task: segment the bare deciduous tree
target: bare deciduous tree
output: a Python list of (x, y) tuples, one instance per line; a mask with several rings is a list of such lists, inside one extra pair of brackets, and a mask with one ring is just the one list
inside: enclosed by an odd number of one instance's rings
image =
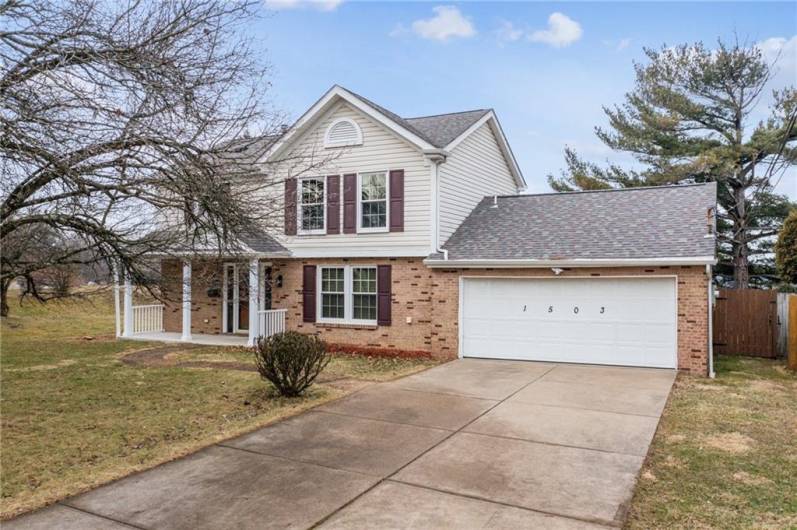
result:
[(22, 0), (0, 0), (0, 106), (0, 169), (0, 242), (3, 248), (0, 282), (3, 315), (8, 314), (7, 291), (13, 279), (22, 277), (26, 293), (42, 301), (47, 298), (37, 287), (37, 272), (54, 267), (96, 262), (115, 263), (136, 282), (150, 276), (144, 257), (154, 252), (193, 251), (234, 252), (241, 236), (273, 227), (281, 212), (274, 201), (263, 200), (265, 188), (280, 186), (271, 167), (256, 163), (279, 134), (283, 117), (269, 105), (269, 69), (244, 33), (245, 25), (255, 14), (257, 3), (223, 0), (103, 1), (29, 2)]

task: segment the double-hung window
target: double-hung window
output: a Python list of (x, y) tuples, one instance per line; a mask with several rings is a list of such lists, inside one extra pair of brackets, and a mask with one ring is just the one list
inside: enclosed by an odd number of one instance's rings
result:
[(299, 233), (304, 234), (321, 234), (325, 233), (325, 208), (326, 210), (325, 199), (326, 185), (325, 178), (305, 178), (298, 181), (300, 187), (298, 195), (299, 207), (298, 206), (299, 228)]
[(320, 321), (374, 325), (377, 321), (377, 268), (373, 266), (334, 266), (334, 267), (320, 267), (319, 284), (319, 297), (318, 301)]
[(325, 267), (321, 269), (321, 286), (320, 291), (321, 319), (345, 319), (345, 268), (341, 267)]
[(388, 230), (388, 216), (389, 192), (387, 171), (378, 172), (360, 173), (359, 179), (358, 222), (359, 232), (376, 232)]

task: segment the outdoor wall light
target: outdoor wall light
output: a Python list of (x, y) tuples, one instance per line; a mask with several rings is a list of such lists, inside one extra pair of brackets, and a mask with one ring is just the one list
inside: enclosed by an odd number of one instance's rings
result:
[(278, 275), (275, 282), (276, 287), (281, 288), (282, 288), (283, 284), (283, 277), (282, 275)]
[(562, 273), (564, 269), (555, 267), (550, 269), (552, 270), (552, 272), (557, 276)]

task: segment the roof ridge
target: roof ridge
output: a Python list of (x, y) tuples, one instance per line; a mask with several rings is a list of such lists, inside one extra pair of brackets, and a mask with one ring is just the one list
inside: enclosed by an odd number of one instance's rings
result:
[[(583, 190), (556, 192), (550, 192), (526, 194), (501, 195), (497, 195), (498, 198), (520, 198), (546, 196), (572, 195), (579, 194), (618, 192), (651, 190), (694, 187), (703, 186), (707, 186), (716, 183), (712, 181), (713, 182), (682, 184), (677, 184), (654, 186), (644, 186), (624, 188), (618, 188), (594, 190)], [(493, 198), (493, 195), (487, 195), (483, 199)]]
[(462, 111), (444, 113), (429, 115), (409, 117), (404, 117), (403, 120), (410, 120), (430, 118), (470, 113), (477, 112), (489, 112), (493, 110), (492, 108), (483, 108), (479, 109), (475, 109)]

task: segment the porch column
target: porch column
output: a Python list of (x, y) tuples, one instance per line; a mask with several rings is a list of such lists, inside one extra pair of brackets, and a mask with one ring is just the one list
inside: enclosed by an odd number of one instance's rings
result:
[(183, 260), (183, 267), (182, 292), (182, 332), (181, 341), (192, 341), (191, 328), (191, 280), (192, 266), (190, 260)]
[(130, 276), (128, 272), (125, 272), (124, 278), (124, 318), (123, 337), (130, 337), (133, 333), (133, 288)]
[(116, 338), (120, 338), (122, 334), (121, 327), (121, 317), (120, 294), (119, 295), (120, 287), (118, 265), (114, 263), (113, 266), (113, 286), (114, 304), (115, 326), (115, 334)]
[(259, 297), (259, 259), (251, 259), (249, 263), (249, 312), (248, 339), (247, 346), (254, 346), (260, 334), (259, 327), (259, 305), (258, 301)]

